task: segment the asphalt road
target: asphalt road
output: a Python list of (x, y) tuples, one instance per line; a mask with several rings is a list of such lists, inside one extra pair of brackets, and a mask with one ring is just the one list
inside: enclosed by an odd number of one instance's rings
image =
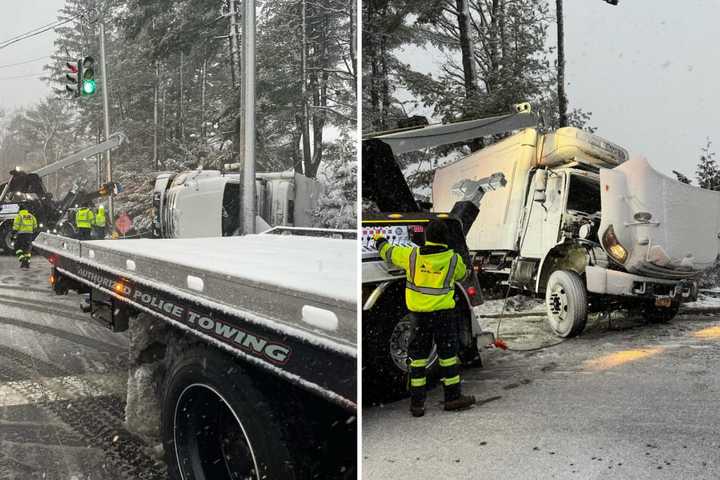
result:
[(0, 255), (0, 479), (88, 480), (95, 479), (165, 479), (164, 468), (156, 458), (152, 447), (130, 433), (123, 427), (127, 373), (127, 337), (110, 331), (93, 323), (89, 316), (80, 312), (77, 294), (57, 298), (48, 287), (49, 266), (43, 258), (34, 258), (29, 271), (19, 270), (16, 259)]
[(363, 479), (481, 479), (720, 479), (720, 316), (683, 315), (666, 325), (646, 325), (634, 318), (594, 319), (581, 337), (552, 346), (555, 341), (538, 317), (504, 321), (501, 334), (511, 346), (542, 349), (528, 352), (490, 352), (484, 368), (464, 371), (464, 391), (476, 395), (482, 404), (460, 414), (441, 411), (442, 388), (435, 388), (429, 396), (427, 416), (415, 420), (407, 411), (407, 400), (363, 410)]

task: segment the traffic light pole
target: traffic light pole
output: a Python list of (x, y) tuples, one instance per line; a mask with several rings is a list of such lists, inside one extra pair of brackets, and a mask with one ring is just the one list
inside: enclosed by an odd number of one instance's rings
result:
[[(104, 135), (106, 142), (110, 134), (109, 111), (109, 90), (108, 86), (105, 47), (105, 36), (104, 23), (101, 21), (99, 25), (100, 45), (100, 58), (101, 66), (102, 90), (104, 113)], [(105, 152), (106, 158), (106, 178), (107, 182), (112, 182), (112, 166), (110, 149)], [(108, 198), (107, 218), (112, 227), (114, 224), (114, 206), (113, 197), (111, 194)]]

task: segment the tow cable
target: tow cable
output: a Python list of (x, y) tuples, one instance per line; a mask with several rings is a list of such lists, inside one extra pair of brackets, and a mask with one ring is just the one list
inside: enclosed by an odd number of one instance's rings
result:
[(512, 287), (512, 282), (515, 271), (515, 265), (516, 261), (514, 261), (511, 269), (511, 273), (508, 279), (508, 286), (501, 311), (498, 320), (495, 333), (495, 339), (492, 345), (504, 351), (527, 352), (542, 350), (556, 346), (567, 340), (566, 338), (562, 338), (555, 343), (529, 348), (524, 348), (510, 347), (500, 336), (501, 325), (505, 312)]

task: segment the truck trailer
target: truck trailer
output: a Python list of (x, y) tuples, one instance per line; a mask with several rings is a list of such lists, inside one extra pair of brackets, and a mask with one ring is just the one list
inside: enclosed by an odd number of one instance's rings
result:
[(348, 479), (356, 477), (356, 240), (287, 235), (263, 234), (238, 237), (191, 239), (147, 239), (80, 241), (43, 232), (33, 244), (52, 263), (51, 283), (56, 294), (63, 295), (72, 290), (89, 296), (88, 309), (92, 318), (116, 332), (130, 332), (130, 367), (126, 421), (129, 430), (153, 443), (162, 442), (170, 479), (296, 479), (313, 478)]

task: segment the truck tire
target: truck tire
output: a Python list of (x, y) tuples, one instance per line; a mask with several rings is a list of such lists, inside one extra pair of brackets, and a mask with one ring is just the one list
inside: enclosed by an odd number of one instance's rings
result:
[(14, 253), (14, 249), (13, 232), (10, 222), (7, 221), (0, 226), (0, 249), (3, 253), (8, 254)]
[(671, 306), (663, 308), (655, 306), (654, 300), (642, 305), (640, 309), (640, 313), (645, 320), (649, 323), (657, 324), (658, 323), (666, 323), (672, 320), (678, 313), (680, 304), (674, 301)]
[(582, 332), (586, 325), (588, 310), (588, 298), (586, 289), (580, 276), (575, 271), (559, 270), (552, 273), (548, 281), (546, 292), (546, 305), (549, 325), (556, 335), (563, 338), (574, 337)]
[[(364, 312), (362, 347), (363, 355), (363, 364), (362, 375), (364, 402), (371, 404), (394, 401), (404, 397), (408, 392), (407, 384), (408, 378), (407, 351), (413, 329), (414, 321), (413, 317), (404, 307), (404, 301), (401, 296), (396, 302), (391, 301), (395, 296), (387, 294), (381, 302), (368, 312)], [(437, 366), (437, 353), (434, 344), (428, 367), (428, 377), (433, 377)]]
[(285, 423), (270, 405), (265, 395), (256, 387), (252, 376), (230, 357), (211, 348), (198, 347), (185, 352), (169, 369), (163, 391), (161, 431), (170, 480), (220, 480), (240, 478), (258, 480), (268, 478), (284, 480), (298, 478), (294, 471)]

